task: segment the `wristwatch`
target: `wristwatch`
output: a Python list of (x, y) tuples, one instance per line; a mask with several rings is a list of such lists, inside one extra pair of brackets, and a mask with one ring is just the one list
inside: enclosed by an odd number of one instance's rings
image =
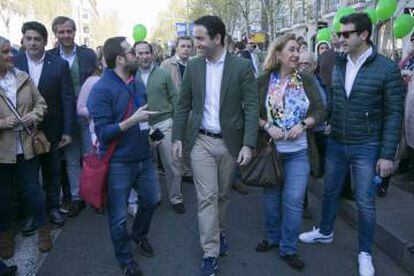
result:
[(307, 124), (305, 120), (302, 120), (300, 123), (304, 130), (305, 129), (307, 128)]

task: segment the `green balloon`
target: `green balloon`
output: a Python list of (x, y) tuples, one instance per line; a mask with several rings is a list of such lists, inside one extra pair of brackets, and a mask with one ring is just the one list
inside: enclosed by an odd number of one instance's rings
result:
[(145, 26), (141, 24), (138, 24), (134, 26), (133, 31), (133, 37), (135, 42), (139, 42), (144, 40), (146, 38), (147, 32), (146, 28)]
[(414, 26), (414, 19), (411, 15), (407, 14), (402, 14), (401, 16), (397, 18), (394, 22), (393, 27), (394, 34), (396, 38), (402, 38), (409, 34), (412, 30)]
[(330, 42), (331, 40), (331, 29), (327, 28), (323, 28), (318, 31), (316, 38), (317, 42), (324, 41)]
[(370, 18), (373, 25), (376, 24), (377, 20), (376, 10), (373, 8), (366, 8), (364, 11), (369, 17)]
[(377, 19), (385, 21), (386, 20), (390, 18), (395, 12), (397, 8), (397, 1), (395, 0), (379, 0), (381, 1), (377, 4), (376, 11)]
[(340, 28), (341, 28), (340, 19), (345, 16), (355, 13), (355, 9), (352, 7), (341, 7), (337, 12), (333, 20), (333, 27), (336, 32), (340, 32), (341, 31)]

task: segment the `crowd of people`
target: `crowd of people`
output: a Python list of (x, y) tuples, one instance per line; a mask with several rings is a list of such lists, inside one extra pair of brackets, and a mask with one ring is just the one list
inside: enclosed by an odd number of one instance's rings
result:
[[(43, 23), (32, 21), (22, 25), (22, 51), (15, 51), (6, 38), (0, 37), (0, 205), (0, 257), (9, 260), (14, 254), (13, 207), (13, 189), (19, 188), (27, 218), (20, 230), (25, 237), (38, 233), (38, 244), (40, 252), (49, 252), (53, 246), (49, 226), (62, 227), (68, 217), (77, 217), (86, 206), (80, 195), (80, 176), (82, 168), (82, 156), (97, 149), (101, 157), (111, 153), (107, 183), (107, 210), (95, 209), (97, 213), (107, 212), (109, 230), (117, 261), (125, 276), (143, 275), (132, 249), (133, 242), (143, 256), (153, 256), (155, 252), (148, 237), (153, 216), (162, 198), (157, 170), (165, 175), (168, 200), (172, 210), (179, 214), (186, 213), (185, 201), (181, 189), (182, 180), (193, 181), (196, 191), (200, 243), (203, 253), (200, 274), (204, 276), (216, 275), (219, 257), (228, 254), (230, 247), (227, 237), (226, 214), (231, 186), (244, 195), (248, 192), (239, 169), (249, 164), (261, 147), (263, 138), (270, 138), (283, 172), (283, 181), (263, 188), (265, 237), (255, 246), (258, 253), (277, 249), (282, 260), (296, 270), (303, 270), (306, 264), (296, 248), (299, 243), (332, 243), (338, 202), (347, 174), (352, 175), (354, 196), (359, 210), (359, 244), (358, 269), (361, 276), (375, 275), (371, 252), (375, 225), (375, 195), (385, 187), (373, 185), (373, 179), (379, 177), (384, 184), (399, 166), (412, 174), (414, 139), (413, 88), (414, 50), (399, 65), (379, 53), (371, 40), (372, 25), (368, 16), (362, 12), (341, 18), (341, 32), (333, 35), (332, 41), (320, 41), (313, 52), (303, 40), (290, 33), (282, 34), (269, 46), (265, 60), (254, 41), (239, 41), (231, 51), (226, 41), (226, 27), (218, 16), (203, 16), (195, 21), (192, 35), (177, 38), (174, 56), (159, 60), (154, 45), (142, 40), (131, 46), (125, 37), (109, 37), (97, 51), (75, 44), (76, 24), (70, 17), (58, 16), (53, 20), (52, 29), (57, 41), (56, 47), (47, 51), (48, 33)], [(324, 179), (324, 193), (320, 225), (309, 232), (300, 233), (303, 218), (312, 216), (307, 208), (307, 186), (310, 176)], [(39, 154), (34, 145), (42, 134), (50, 145), (46, 153)], [(7, 267), (0, 260), (0, 275), (15, 275), (16, 266)], [(131, 232), (127, 228), (127, 214), (134, 217)]]

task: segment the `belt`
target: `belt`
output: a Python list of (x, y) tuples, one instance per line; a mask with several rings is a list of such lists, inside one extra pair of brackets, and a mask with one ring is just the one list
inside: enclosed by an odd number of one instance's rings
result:
[(213, 133), (203, 129), (199, 129), (199, 133), (206, 135), (213, 138), (223, 138), (222, 134), (220, 133)]

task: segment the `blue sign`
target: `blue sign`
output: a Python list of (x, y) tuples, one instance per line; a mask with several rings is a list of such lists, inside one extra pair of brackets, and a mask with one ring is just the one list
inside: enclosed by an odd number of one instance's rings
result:
[(177, 36), (179, 37), (187, 35), (187, 23), (185, 22), (177, 22), (176, 24), (176, 28)]
[[(185, 22), (177, 22), (176, 24), (176, 28), (177, 36), (179, 37), (188, 35), (187, 34), (187, 30), (188, 24)], [(194, 26), (194, 23), (190, 23), (189, 28), (189, 35), (192, 35), (193, 30)]]

